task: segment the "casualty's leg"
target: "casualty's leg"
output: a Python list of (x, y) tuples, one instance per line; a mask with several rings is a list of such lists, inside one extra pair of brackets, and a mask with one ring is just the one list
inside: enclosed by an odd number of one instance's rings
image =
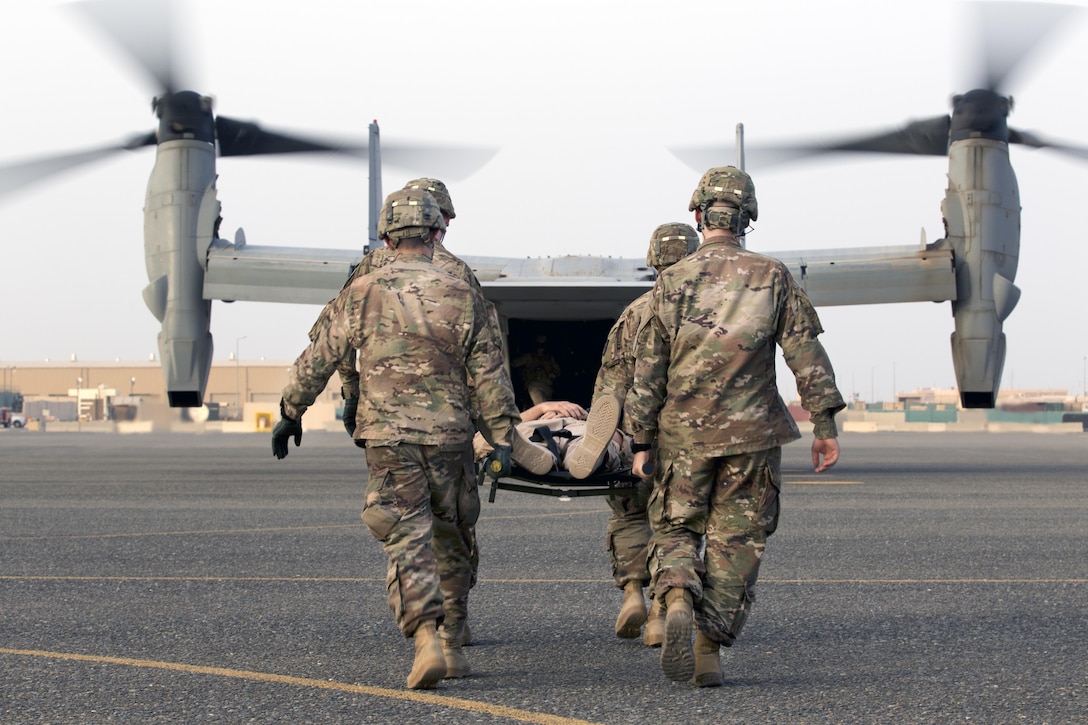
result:
[(573, 478), (585, 479), (596, 470), (604, 458), (606, 450), (614, 435), (622, 412), (622, 406), (617, 399), (609, 395), (602, 395), (594, 401), (586, 421), (584, 438), (576, 448), (572, 447), (564, 461)]

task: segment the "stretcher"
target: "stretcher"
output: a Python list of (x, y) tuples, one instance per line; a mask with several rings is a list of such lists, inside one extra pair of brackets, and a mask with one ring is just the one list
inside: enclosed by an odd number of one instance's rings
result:
[(509, 490), (524, 493), (560, 497), (593, 496), (628, 496), (634, 494), (641, 479), (629, 472), (604, 472), (596, 473), (584, 479), (576, 479), (567, 471), (556, 470), (546, 474), (535, 474), (514, 465), (509, 476), (498, 476), (492, 473), (486, 464), (491, 460), (486, 459), (478, 465), (478, 486), (483, 486), (486, 477), (490, 479), (490, 492), (487, 501), (494, 503), (498, 489)]

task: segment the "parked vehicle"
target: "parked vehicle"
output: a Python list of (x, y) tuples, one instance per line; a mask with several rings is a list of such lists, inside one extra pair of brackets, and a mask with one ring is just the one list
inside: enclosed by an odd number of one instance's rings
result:
[(27, 418), (25, 414), (12, 411), (10, 408), (2, 407), (0, 410), (0, 427), (7, 428), (11, 427), (18, 429), (25, 427), (27, 422)]

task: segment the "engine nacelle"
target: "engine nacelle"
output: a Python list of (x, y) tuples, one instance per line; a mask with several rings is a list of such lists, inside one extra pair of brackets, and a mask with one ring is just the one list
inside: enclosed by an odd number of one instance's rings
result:
[(1009, 160), (1007, 143), (983, 138), (970, 138), (953, 142), (949, 149), (949, 184), (942, 207), (946, 230), (946, 242), (954, 249), (957, 295), (952, 305), (955, 325), (951, 340), (954, 364), (962, 405), (966, 408), (993, 408), (996, 402), (1004, 363), (1006, 346), (1002, 325), (1018, 301), (1020, 290), (1013, 284), (1018, 264), (1020, 228), (1020, 203), (1017, 181)]
[(215, 149), (213, 144), (196, 140), (182, 139), (160, 142), (155, 163), (148, 185), (145, 207), (145, 254), (149, 283), (143, 293), (145, 302), (162, 325), (157, 341), (170, 407), (201, 407), (212, 362), (213, 344), (210, 329), (211, 302), (203, 299), (204, 266), (201, 257), (214, 235), (220, 207), (216, 197)]

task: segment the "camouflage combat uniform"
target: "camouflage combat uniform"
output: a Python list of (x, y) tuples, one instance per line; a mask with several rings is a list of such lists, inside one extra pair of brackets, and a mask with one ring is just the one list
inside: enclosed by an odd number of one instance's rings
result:
[(310, 347), (296, 361), (283, 394), (285, 415), (297, 419), (313, 401), (350, 350), (358, 350), (360, 370), (356, 440), (365, 443), (369, 475), (363, 519), (389, 555), (387, 586), (390, 606), (404, 635), (412, 636), (421, 621), (445, 621), (441, 637), (456, 640), (462, 633), (472, 570), (468, 541), (456, 534), (479, 515), (479, 499), (469, 441), (475, 425), (493, 442), (508, 445), (513, 425), (520, 420), (500, 350), (493, 345), (483, 301), (466, 282), (444, 272), (423, 255), (402, 254), (385, 266), (350, 283), (330, 305)]
[[(488, 331), (494, 347), (504, 355), (497, 313), (493, 304), (484, 298), (479, 282), (469, 265), (452, 253), (440, 242), (435, 241), (432, 262), (440, 269), (466, 282), (480, 296), (487, 313)], [(396, 257), (396, 251), (383, 246), (369, 252), (355, 268), (343, 288), (348, 287), (357, 279), (389, 264)], [(359, 374), (356, 363), (356, 352), (351, 348), (336, 368), (342, 384), (341, 393), (345, 399), (359, 397)], [(475, 586), (477, 579), (479, 556), (478, 544), (475, 529), (476, 517), (461, 520), (461, 530), (455, 533), (464, 538), (471, 551), (472, 569), (471, 586)], [(309, 334), (311, 342), (327, 324), (332, 301), (320, 313)], [(439, 537), (447, 536), (454, 532), (436, 530), (435, 535)], [(478, 511), (481, 505), (477, 499), (474, 509)], [(476, 487), (472, 486), (471, 496), (476, 494)], [(438, 522), (439, 529), (444, 529), (444, 525)]]
[[(440, 242), (435, 242), (432, 261), (437, 267), (466, 282), (482, 297), (483, 293), (479, 282), (470, 266), (451, 252)], [(394, 259), (396, 254), (394, 250), (383, 246), (369, 252), (354, 269), (342, 289), (346, 289), (357, 279), (386, 265)], [(341, 381), (343, 398), (357, 397), (359, 382), (355, 351), (351, 349), (337, 368)], [(488, 329), (494, 344), (501, 350), (502, 342), (496, 310), (491, 302), (483, 299), (488, 317)], [(310, 341), (314, 340), (319, 332), (328, 324), (328, 316), (332, 301), (329, 302), (319, 315), (309, 333)]]
[(535, 352), (528, 352), (521, 355), (512, 362), (512, 368), (518, 372), (521, 380), (527, 391), (532, 404), (536, 405), (552, 399), (553, 385), (561, 370), (554, 357), (542, 347), (538, 347)]
[[(624, 409), (637, 444), (657, 443), (659, 461), (648, 511), (653, 532), (650, 555), (657, 596), (674, 587), (691, 590), (697, 628), (712, 640), (728, 645), (734, 641), (748, 613), (766, 539), (778, 524), (781, 446), (801, 436), (778, 392), (775, 379), (775, 343), (779, 345), (796, 380), (803, 407), (810, 412), (817, 439), (837, 437), (833, 414), (844, 407), (827, 354), (816, 337), (823, 331), (814, 308), (781, 262), (743, 249), (733, 238), (714, 238), (661, 274), (652, 292), (651, 313), (638, 335), (634, 383)], [(705, 534), (705, 555), (698, 553)]]
[[(647, 517), (647, 507), (652, 485), (649, 480), (641, 480), (631, 496), (607, 497), (611, 513), (607, 529), (607, 547), (610, 555), (613, 577), (617, 587), (623, 589), (628, 582), (637, 581), (643, 587), (649, 584), (651, 579), (647, 563), (647, 552), (652, 532)], [(633, 381), (635, 361), (635, 340), (641, 322), (648, 313), (652, 293), (648, 291), (629, 304), (608, 333), (592, 399), (596, 401), (603, 395), (612, 395), (622, 407)], [(620, 428), (626, 430), (627, 426), (621, 421)]]

